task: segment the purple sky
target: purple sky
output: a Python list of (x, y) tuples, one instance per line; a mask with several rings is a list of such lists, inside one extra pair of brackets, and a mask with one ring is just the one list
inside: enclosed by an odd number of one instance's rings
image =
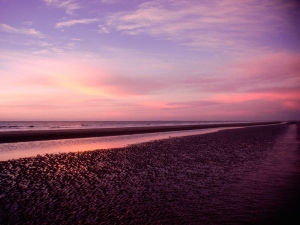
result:
[(0, 0), (0, 120), (243, 120), (281, 120), (300, 119), (300, 5), (297, 1), (275, 0), (235, 0), (196, 0), (161, 0), (157, 1), (135, 0), (128, 1), (114, 0), (29, 0)]

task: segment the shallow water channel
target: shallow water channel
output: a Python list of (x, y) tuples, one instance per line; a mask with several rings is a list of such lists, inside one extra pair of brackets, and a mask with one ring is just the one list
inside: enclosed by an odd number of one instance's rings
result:
[(8, 143), (0, 144), (0, 161), (3, 161), (11, 159), (15, 159), (40, 155), (56, 153), (79, 152), (88, 150), (103, 149), (117, 148), (124, 147), (128, 145), (133, 144), (172, 137), (176, 137), (209, 133), (218, 131), (226, 129), (236, 129), (234, 128), (214, 128), (210, 129), (207, 129), (184, 131), (167, 132), (157, 133), (153, 133), (130, 135), (125, 135), (106, 137), (87, 138), (55, 140), (47, 141), (22, 142), (16, 143)]

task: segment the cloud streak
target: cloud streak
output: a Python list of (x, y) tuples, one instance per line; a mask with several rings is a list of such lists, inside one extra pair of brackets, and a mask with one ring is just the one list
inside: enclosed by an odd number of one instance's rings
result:
[(73, 0), (44, 0), (45, 3), (49, 6), (55, 7), (57, 8), (61, 8), (67, 11), (66, 12), (66, 13), (72, 15), (74, 10), (76, 10), (82, 8), (82, 6), (80, 4)]
[(73, 26), (77, 24), (88, 24), (93, 23), (99, 21), (99, 19), (95, 18), (91, 19), (86, 19), (72, 20), (60, 22), (57, 23), (55, 27), (57, 28), (68, 27)]
[(262, 2), (221, 0), (217, 1), (204, 2), (200, 1), (149, 1), (139, 5), (138, 9), (134, 11), (120, 12), (112, 14), (107, 20), (107, 26), (111, 27), (119, 31), (128, 35), (141, 35), (145, 34), (168, 40), (178, 41), (187, 45), (215, 48), (226, 47), (228, 48), (238, 44), (240, 45), (251, 44), (251, 39), (256, 38), (267, 33), (279, 32), (281, 28), (288, 26), (282, 12), (282, 8), (287, 6), (283, 3), (279, 4), (278, 1), (272, 1), (266, 0)]
[(45, 36), (42, 33), (34, 29), (30, 28), (17, 28), (10, 26), (6, 24), (1, 24), (0, 26), (0, 30), (4, 32), (10, 33), (21, 34), (33, 36), (40, 38), (42, 38)]

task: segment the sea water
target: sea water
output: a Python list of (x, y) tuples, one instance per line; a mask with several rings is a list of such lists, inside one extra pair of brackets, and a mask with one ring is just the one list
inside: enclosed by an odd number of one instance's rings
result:
[[(215, 124), (230, 123), (236, 123), (238, 122), (226, 121), (0, 121), (0, 132), (15, 131), (43, 130), (50, 130), (73, 129), (80, 129), (103, 128), (109, 128), (130, 127), (137, 127), (160, 126), (185, 125)], [(238, 123), (243, 122), (242, 120)]]

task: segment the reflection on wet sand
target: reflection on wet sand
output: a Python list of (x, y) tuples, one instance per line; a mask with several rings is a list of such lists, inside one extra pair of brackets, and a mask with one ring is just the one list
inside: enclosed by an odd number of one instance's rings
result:
[(131, 135), (126, 135), (107, 137), (90, 138), (72, 139), (61, 140), (43, 141), (12, 143), (0, 144), (0, 161), (3, 161), (11, 159), (16, 159), (26, 157), (30, 157), (35, 156), (39, 154), (42, 155), (47, 153), (51, 154), (53, 153), (76, 152), (80, 152), (88, 150), (103, 149), (117, 148), (124, 147), (130, 144), (134, 144), (148, 141), (173, 137), (192, 135), (209, 133), (212, 132), (216, 132), (223, 129), (234, 129), (232, 128), (213, 128), (209, 129), (186, 131), (169, 132), (161, 133), (143, 134)]

